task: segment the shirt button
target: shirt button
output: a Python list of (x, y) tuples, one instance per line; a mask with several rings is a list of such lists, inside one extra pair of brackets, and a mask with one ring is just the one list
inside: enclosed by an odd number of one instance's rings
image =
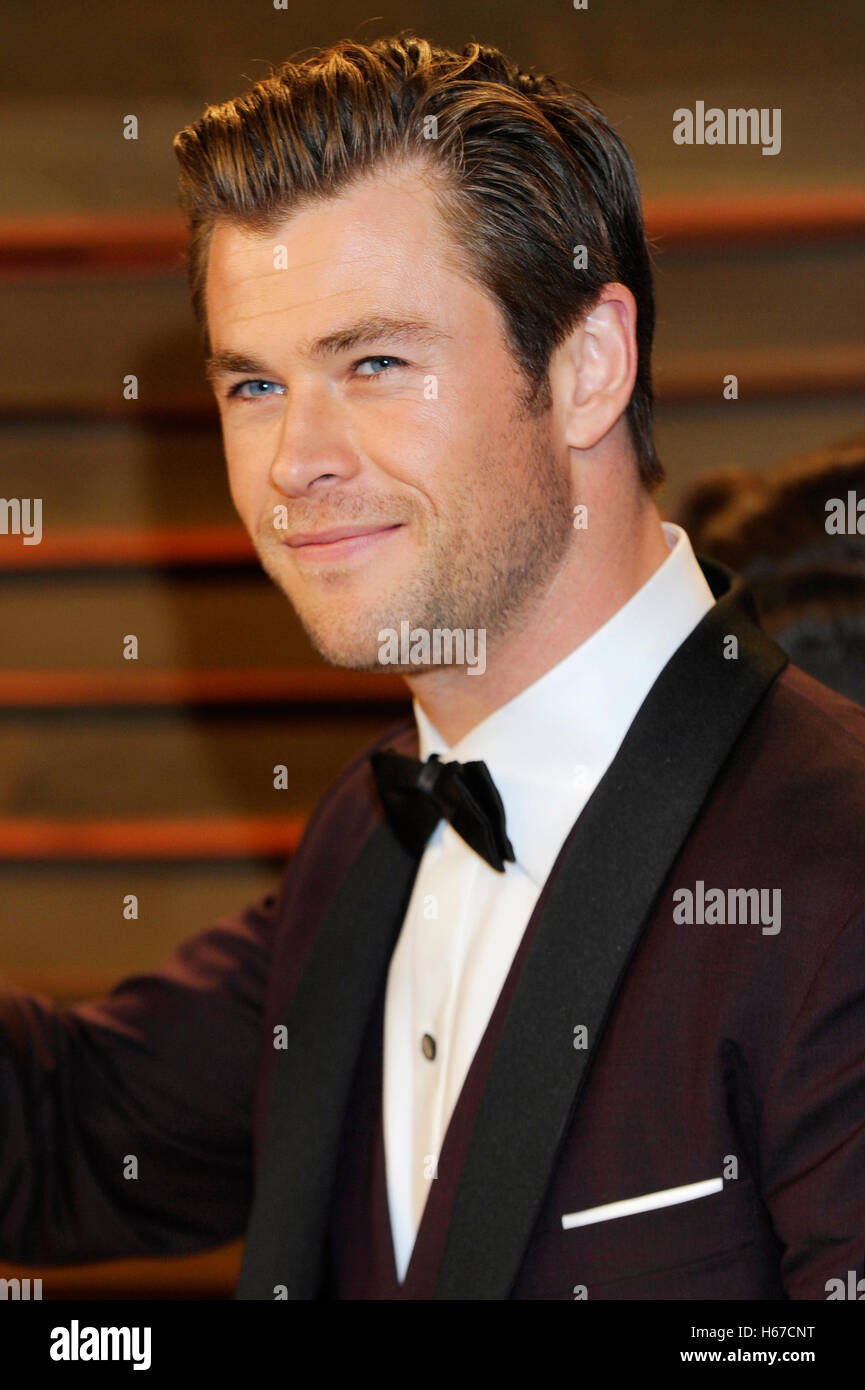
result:
[(428, 1033), (424, 1033), (422, 1040), (421, 1045), (424, 1056), (430, 1061), (434, 1060), (436, 1053), (436, 1046), (435, 1039)]

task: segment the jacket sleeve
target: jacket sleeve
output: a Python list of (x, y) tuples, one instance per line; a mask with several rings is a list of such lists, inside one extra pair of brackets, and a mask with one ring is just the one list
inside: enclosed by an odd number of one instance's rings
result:
[(39, 998), (0, 986), (0, 1258), (24, 1264), (70, 1263), (133, 1254), (179, 1254), (205, 1249), (239, 1236), (245, 1228), (251, 1198), (253, 1097), (261, 1047), (264, 1006), (278, 908), (275, 898), (266, 898), (181, 944), (157, 972), (127, 978), (102, 1000), (58, 1010)]
[(778, 1055), (764, 1103), (761, 1130), (764, 1192), (783, 1248), (781, 1269), (785, 1289), (791, 1299), (820, 1300), (840, 1296), (838, 1280), (848, 1289), (860, 1280), (859, 1297), (865, 1296), (865, 913), (860, 906), (828, 947), (804, 997), (792, 1027)]

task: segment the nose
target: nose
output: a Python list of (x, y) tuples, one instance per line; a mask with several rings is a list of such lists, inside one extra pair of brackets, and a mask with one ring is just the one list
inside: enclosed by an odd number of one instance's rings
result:
[(358, 452), (351, 439), (345, 412), (339, 401), (334, 399), (324, 386), (295, 387), (286, 400), (270, 471), (272, 486), (283, 495), (294, 498), (319, 492), (344, 482), (356, 474), (360, 466)]

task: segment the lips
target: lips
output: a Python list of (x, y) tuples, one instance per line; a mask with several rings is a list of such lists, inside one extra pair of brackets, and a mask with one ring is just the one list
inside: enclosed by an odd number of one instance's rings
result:
[(376, 523), (365, 525), (355, 523), (340, 527), (330, 528), (315, 532), (298, 532), (286, 538), (284, 544), (291, 549), (295, 564), (305, 569), (309, 566), (318, 569), (332, 565), (353, 566), (354, 562), (361, 563), (387, 545), (390, 539), (403, 529), (403, 523)]
[(386, 524), (379, 523), (366, 526), (349, 525), (316, 532), (307, 532), (297, 533), (286, 538), (285, 543), (293, 549), (299, 549), (309, 547), (325, 547), (329, 545), (384, 533), (396, 529), (402, 523)]

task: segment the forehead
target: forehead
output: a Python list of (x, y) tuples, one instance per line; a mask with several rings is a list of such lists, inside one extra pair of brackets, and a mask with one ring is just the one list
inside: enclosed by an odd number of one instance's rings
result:
[(368, 175), (341, 194), (305, 205), (267, 236), (224, 221), (214, 227), (208, 256), (206, 298), (211, 341), (230, 337), (234, 346), (239, 334), (268, 335), (279, 323), (279, 332), (304, 337), (352, 314), (413, 311), (439, 323), (467, 312), (494, 315), (492, 301), (458, 269), (456, 245), (439, 212), (434, 193), (414, 169)]

